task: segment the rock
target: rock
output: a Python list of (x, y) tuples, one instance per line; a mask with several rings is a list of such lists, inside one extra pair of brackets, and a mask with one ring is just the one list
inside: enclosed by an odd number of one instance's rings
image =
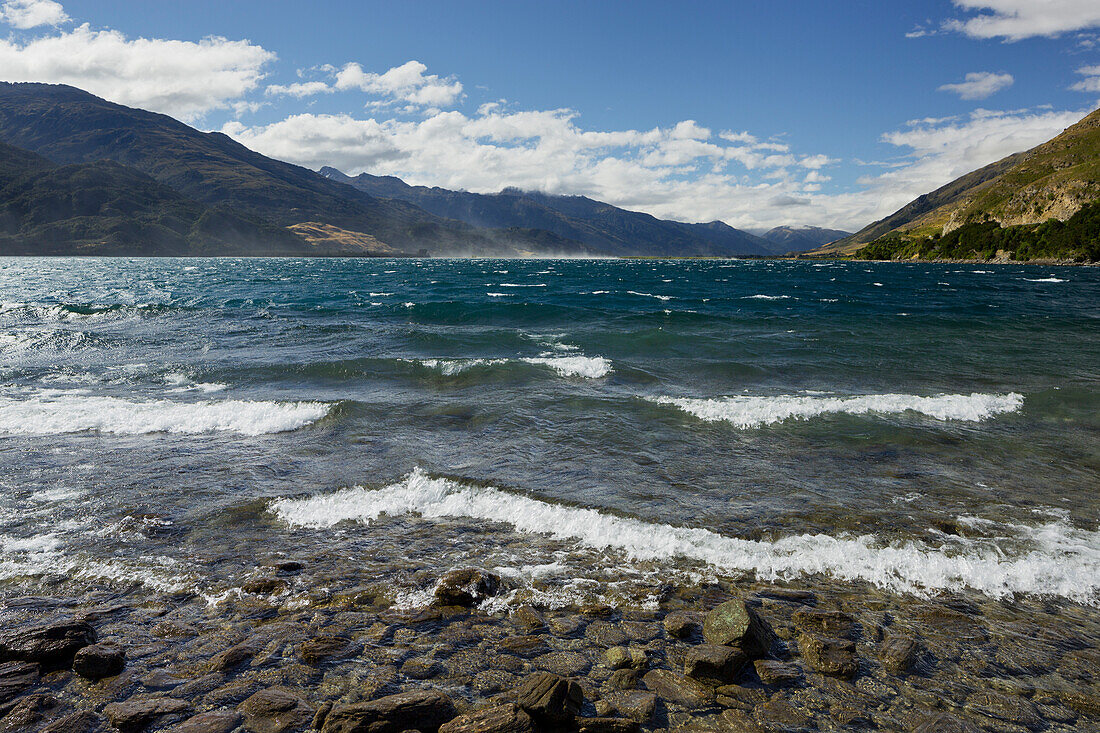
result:
[(537, 672), (525, 678), (517, 689), (517, 704), (537, 720), (552, 722), (567, 722), (580, 712), (584, 698), (582, 688), (575, 682), (549, 672)]
[(574, 617), (560, 617), (549, 620), (549, 625), (551, 632), (556, 636), (564, 638), (572, 637), (583, 630), (585, 626), (585, 622), (578, 618)]
[(105, 706), (102, 711), (112, 725), (122, 733), (137, 733), (156, 723), (163, 726), (166, 718), (178, 717), (190, 709), (190, 705), (182, 700), (164, 697), (154, 698), (134, 698), (121, 702), (111, 703)]
[(981, 733), (979, 728), (948, 713), (944, 712), (934, 715), (922, 721), (912, 729), (911, 733)]
[(287, 690), (273, 687), (261, 690), (250, 696), (238, 706), (238, 710), (244, 714), (244, 727), (252, 733), (285, 733), (289, 731), (296, 731), (312, 721), (315, 711), (304, 699)]
[(621, 690), (631, 690), (637, 687), (638, 683), (641, 678), (642, 674), (641, 670), (631, 669), (619, 669), (612, 673), (607, 682), (607, 686), (612, 689)]
[(656, 705), (656, 695), (651, 692), (636, 690), (628, 690), (609, 693), (604, 699), (616, 712), (625, 717), (642, 724), (649, 723), (653, 717)]
[(1073, 710), (1081, 714), (1090, 716), (1100, 718), (1100, 694), (1088, 690), (1080, 689), (1058, 691), (1058, 698), (1067, 706)]
[(322, 733), (401, 733), (409, 730), (434, 731), (456, 716), (453, 702), (441, 692), (416, 690), (386, 696), (367, 702), (335, 706), (326, 718), (322, 729)]
[(435, 660), (424, 657), (416, 657), (405, 661), (402, 665), (400, 669), (401, 674), (412, 679), (423, 680), (432, 678), (438, 676), (444, 672), (443, 666)]
[(34, 685), (38, 681), (40, 674), (40, 666), (35, 663), (15, 661), (0, 664), (0, 704), (6, 703)]
[(803, 633), (799, 639), (799, 650), (806, 662), (815, 670), (824, 674), (849, 679), (854, 678), (858, 671), (858, 662), (855, 652), (855, 645), (851, 640), (816, 636)]
[(578, 718), (575, 722), (576, 733), (632, 733), (640, 729), (637, 722), (621, 718), (605, 717), (597, 717), (595, 718)]
[(583, 655), (577, 652), (567, 651), (559, 651), (542, 655), (533, 660), (536, 667), (566, 677), (581, 675), (588, 671), (591, 665), (588, 659)]
[(589, 624), (584, 631), (585, 638), (597, 645), (607, 647), (621, 645), (627, 642), (627, 637), (625, 633), (614, 625), (607, 621), (602, 620), (598, 620)]
[(816, 604), (816, 597), (814, 593), (809, 591), (792, 589), (778, 588), (768, 588), (755, 591), (758, 597), (771, 599), (793, 604), (808, 605), (812, 605)]
[(642, 679), (647, 688), (663, 699), (670, 700), (690, 708), (706, 707), (714, 702), (714, 691), (692, 678), (666, 670), (654, 670), (645, 674)]
[(1022, 697), (1006, 695), (998, 692), (984, 691), (972, 694), (967, 698), (965, 707), (968, 711), (1013, 724), (1023, 726), (1031, 730), (1037, 730), (1046, 726), (1033, 704)]
[(546, 622), (542, 615), (536, 609), (529, 605), (524, 605), (513, 610), (510, 616), (513, 622), (519, 627), (529, 632), (540, 630), (546, 626)]
[(599, 603), (588, 603), (580, 606), (578, 610), (582, 615), (600, 618), (610, 618), (614, 616), (615, 612), (615, 608), (607, 604)]
[(286, 591), (289, 587), (288, 583), (282, 579), (266, 577), (253, 579), (245, 582), (241, 585), (241, 589), (246, 592), (251, 594), (268, 596), (277, 594)]
[(73, 659), (72, 670), (85, 679), (96, 680), (117, 675), (124, 669), (126, 662), (125, 652), (117, 645), (102, 643), (84, 647), (77, 652)]
[(0, 706), (0, 730), (5, 731), (21, 728), (29, 728), (33, 726), (37, 729), (48, 711), (56, 710), (60, 702), (51, 694), (30, 694), (22, 697), (9, 705)]
[(41, 728), (40, 733), (107, 733), (108, 727), (105, 720), (95, 712), (85, 710), (74, 713), (59, 719)]
[(449, 572), (440, 579), (434, 593), (437, 602), (444, 606), (453, 606), (472, 607), (479, 604), (484, 600), (495, 595), (499, 589), (500, 583), (499, 576), (480, 569), (457, 569)]
[(278, 572), (286, 574), (294, 574), (300, 572), (304, 567), (303, 563), (296, 561), (284, 561), (275, 564), (274, 567)]
[(748, 661), (748, 657), (740, 648), (713, 644), (701, 644), (690, 649), (685, 657), (684, 670), (687, 676), (697, 680), (718, 684), (723, 684), (733, 681)]
[(88, 623), (81, 621), (60, 621), (23, 629), (10, 630), (0, 633), (0, 662), (16, 661), (35, 662), (48, 669), (68, 666), (78, 650), (96, 642), (96, 632)]
[(259, 641), (255, 639), (250, 639), (222, 651), (211, 658), (210, 667), (216, 671), (229, 671), (252, 659), (262, 649)]
[(751, 715), (754, 721), (768, 730), (807, 730), (814, 720), (809, 715), (782, 699), (774, 698), (754, 708)]
[(908, 673), (916, 663), (923, 651), (922, 645), (914, 638), (900, 634), (890, 634), (883, 641), (880, 647), (880, 658), (885, 669), (892, 674), (901, 675)]
[(829, 637), (846, 638), (852, 638), (854, 628), (854, 621), (851, 616), (842, 612), (817, 609), (798, 609), (792, 615), (791, 620), (800, 631)]
[(797, 665), (771, 660), (755, 660), (754, 666), (760, 680), (766, 685), (779, 687), (793, 685), (803, 678), (802, 670)]
[(768, 701), (768, 692), (762, 688), (748, 687), (734, 684), (721, 686), (716, 689), (717, 702), (724, 707), (750, 711), (757, 706)]
[(218, 710), (200, 713), (168, 729), (167, 733), (231, 733), (238, 728), (242, 720), (241, 714), (231, 710)]
[(766, 655), (775, 636), (770, 627), (754, 610), (742, 601), (735, 600), (724, 603), (713, 609), (705, 616), (703, 627), (703, 635), (708, 643), (713, 644), (739, 647), (750, 659), (760, 658)]
[(645, 650), (637, 647), (628, 648), (620, 646), (616, 646), (607, 650), (604, 655), (604, 663), (606, 667), (615, 670), (626, 668), (642, 669), (648, 666), (648, 657)]
[(664, 620), (664, 627), (670, 637), (682, 639), (689, 638), (702, 632), (702, 625), (696, 615), (685, 611), (677, 611), (667, 615)]
[(501, 650), (524, 658), (528, 658), (539, 655), (545, 654), (550, 652), (550, 648), (544, 639), (538, 636), (528, 635), (509, 637), (499, 640), (498, 645)]
[(531, 718), (524, 710), (514, 703), (509, 702), (502, 704), (485, 707), (458, 717), (439, 727), (439, 733), (533, 733), (535, 728)]
[(328, 661), (350, 658), (359, 654), (362, 649), (361, 645), (345, 637), (333, 636), (321, 636), (302, 642), (299, 646), (298, 651), (303, 661), (307, 664), (318, 666)]
[(318, 707), (310, 727), (315, 730), (321, 730), (326, 719), (334, 706), (333, 701), (325, 701)]

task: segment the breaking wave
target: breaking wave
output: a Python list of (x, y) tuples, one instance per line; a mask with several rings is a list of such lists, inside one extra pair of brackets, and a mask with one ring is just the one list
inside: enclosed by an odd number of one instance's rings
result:
[(427, 368), (436, 370), (447, 376), (452, 376), (475, 368), (517, 363), (548, 367), (562, 377), (579, 377), (589, 379), (603, 378), (613, 371), (611, 360), (603, 357), (591, 357), (579, 355), (569, 356), (546, 356), (511, 359), (499, 358), (433, 359), (418, 360), (420, 364)]
[[(967, 587), (997, 598), (1019, 593), (1063, 596), (1086, 604), (1100, 601), (1100, 533), (1077, 529), (1060, 520), (1037, 527), (1000, 525), (1005, 538), (954, 539), (954, 544), (930, 544), (914, 540), (887, 543), (872, 535), (838, 537), (824, 534), (798, 534), (767, 542), (732, 538), (704, 529), (674, 526), (615, 516), (592, 509), (565, 506), (489, 487), (470, 486), (449, 479), (432, 477), (417, 468), (400, 482), (377, 490), (356, 487), (304, 499), (282, 499), (273, 503), (270, 510), (292, 528), (326, 529), (346, 520), (369, 524), (382, 515), (418, 515), (425, 518), (461, 518), (506, 524), (521, 532), (546, 535), (558, 541), (573, 542), (598, 551), (617, 551), (640, 561), (685, 560), (726, 571), (752, 572), (762, 579), (789, 580), (806, 575), (825, 574), (841, 580), (865, 581), (893, 592), (921, 593)], [(1020, 544), (1018, 552), (1006, 549)]]
[(894, 414), (913, 412), (941, 420), (982, 421), (1000, 414), (1019, 411), (1025, 399), (1019, 393), (997, 394), (973, 393), (924, 396), (901, 394), (859, 395), (846, 397), (807, 395), (749, 396), (730, 396), (710, 399), (662, 397), (648, 398), (659, 404), (674, 406), (702, 420), (728, 422), (740, 428), (754, 428), (791, 419), (807, 419), (826, 414), (842, 413), (855, 415), (874, 414)]

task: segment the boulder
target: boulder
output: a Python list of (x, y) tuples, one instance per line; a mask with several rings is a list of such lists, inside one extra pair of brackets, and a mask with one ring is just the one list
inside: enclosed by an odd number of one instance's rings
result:
[(500, 586), (500, 576), (479, 569), (468, 568), (452, 570), (443, 576), (436, 587), (434, 593), (437, 603), (444, 606), (453, 606), (472, 607), (497, 594)]
[(111, 703), (105, 706), (102, 711), (112, 725), (122, 733), (139, 733), (154, 724), (163, 725), (167, 719), (177, 718), (190, 709), (190, 705), (183, 700), (165, 697), (154, 698), (132, 698), (126, 701)]
[(441, 726), (456, 717), (453, 702), (441, 692), (417, 690), (390, 695), (366, 702), (334, 706), (322, 725), (322, 733), (401, 733), (408, 730), (435, 731)]
[(0, 632), (0, 662), (17, 661), (35, 662), (48, 669), (68, 666), (78, 650), (96, 642), (96, 631), (85, 621), (59, 621), (28, 628)]
[(880, 657), (884, 668), (889, 672), (896, 675), (902, 675), (908, 673), (915, 665), (923, 652), (923, 648), (919, 641), (909, 636), (898, 634), (891, 634), (884, 639), (880, 647)]
[(510, 702), (482, 708), (460, 716), (446, 723), (439, 728), (439, 733), (533, 733), (535, 727), (530, 715), (516, 704)]
[(997, 720), (1014, 725), (1026, 727), (1030, 730), (1037, 730), (1048, 727), (1032, 702), (1022, 697), (990, 691), (982, 691), (970, 695), (966, 700), (965, 708), (969, 711)]
[(810, 667), (817, 671), (827, 675), (848, 679), (854, 678), (858, 672), (858, 661), (856, 657), (855, 645), (851, 640), (817, 636), (805, 633), (800, 636), (798, 645), (801, 654)]
[(732, 682), (750, 659), (740, 648), (713, 644), (701, 644), (690, 649), (685, 657), (684, 670), (686, 675), (694, 679), (719, 685)]
[(239, 727), (242, 720), (241, 714), (231, 710), (217, 710), (200, 713), (168, 729), (167, 733), (231, 733)]
[(626, 668), (643, 669), (648, 666), (648, 656), (644, 648), (615, 646), (607, 650), (604, 655), (604, 665), (609, 668), (615, 670)]
[(636, 690), (627, 690), (608, 693), (603, 699), (620, 715), (642, 724), (649, 723), (653, 717), (656, 705), (656, 695), (651, 692)]
[(771, 660), (756, 660), (753, 665), (760, 680), (766, 685), (779, 687), (793, 685), (803, 678), (802, 670), (797, 665)]
[(433, 659), (426, 657), (415, 657), (405, 661), (400, 668), (400, 673), (405, 676), (412, 679), (423, 680), (430, 679), (438, 676), (446, 670), (440, 663)]
[(733, 646), (740, 648), (752, 660), (766, 655), (775, 636), (768, 624), (750, 607), (744, 601), (734, 600), (722, 604), (708, 612), (703, 624), (703, 634), (706, 641), (711, 644)]
[(107, 733), (110, 729), (103, 717), (93, 711), (83, 710), (56, 720), (40, 729), (40, 733)]
[(536, 720), (550, 722), (567, 722), (580, 712), (584, 698), (582, 689), (576, 682), (549, 672), (537, 672), (525, 678), (517, 689), (517, 704)]
[(689, 708), (699, 708), (714, 704), (714, 693), (712, 689), (692, 678), (666, 670), (654, 670), (645, 674), (642, 679), (647, 688), (661, 698), (673, 701)]
[(575, 722), (576, 733), (633, 733), (639, 730), (638, 722), (622, 718), (606, 717), (595, 717), (593, 718), (578, 718)]
[(669, 636), (674, 638), (685, 639), (701, 633), (703, 627), (696, 614), (683, 611), (677, 611), (667, 615), (664, 620), (664, 627)]
[(338, 636), (321, 636), (302, 642), (299, 646), (298, 651), (303, 661), (308, 665), (318, 666), (328, 661), (346, 659), (358, 655), (362, 649), (361, 645), (347, 638)]
[(38, 681), (40, 674), (40, 666), (35, 663), (14, 661), (0, 664), (0, 705), (4, 704), (31, 687)]
[(804, 608), (795, 611), (792, 615), (791, 620), (800, 631), (829, 637), (842, 638), (852, 638), (854, 630), (854, 619), (846, 613), (812, 608)]
[(611, 674), (607, 681), (607, 686), (612, 689), (619, 690), (631, 690), (637, 687), (639, 681), (643, 673), (641, 670), (628, 668), (616, 670)]
[(122, 648), (113, 644), (101, 643), (84, 647), (77, 652), (73, 659), (72, 670), (85, 679), (97, 680), (117, 675), (124, 669), (126, 662), (126, 655)]
[(0, 705), (0, 730), (9, 731), (21, 728), (28, 729), (37, 729), (48, 712), (56, 710), (60, 703), (53, 695), (41, 693), (25, 695), (5, 705)]
[(210, 667), (217, 671), (229, 671), (252, 659), (262, 647), (258, 639), (250, 639), (222, 651), (211, 658)]
[(536, 631), (544, 628), (546, 624), (544, 617), (536, 609), (529, 605), (525, 605), (514, 609), (510, 615), (513, 622), (519, 627), (528, 632)]
[(315, 710), (303, 699), (290, 691), (279, 688), (267, 688), (254, 693), (238, 706), (238, 710), (244, 715), (244, 727), (252, 733), (285, 733), (303, 728), (314, 719)]

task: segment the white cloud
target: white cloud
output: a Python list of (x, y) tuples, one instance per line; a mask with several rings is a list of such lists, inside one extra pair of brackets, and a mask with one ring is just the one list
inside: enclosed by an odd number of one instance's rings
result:
[(70, 20), (62, 5), (54, 0), (7, 0), (0, 8), (0, 20), (17, 29), (29, 29), (45, 25), (58, 26)]
[(987, 98), (995, 93), (1011, 86), (1014, 82), (1014, 77), (1007, 73), (979, 72), (966, 73), (964, 82), (941, 85), (937, 91), (944, 91), (956, 94), (963, 100), (978, 100)]
[(1013, 41), (1036, 36), (1056, 36), (1066, 32), (1075, 31), (1100, 26), (1100, 3), (1095, 0), (953, 0), (954, 4), (962, 10), (978, 13), (972, 17), (948, 20), (944, 25), (947, 29), (961, 32), (971, 37), (980, 39), (997, 38)]
[(130, 39), (114, 30), (93, 30), (85, 23), (69, 32), (33, 39), (24, 43), (11, 39), (0, 39), (0, 78), (7, 81), (32, 81), (70, 84), (119, 103), (136, 106), (192, 120), (213, 109), (228, 108), (243, 95), (255, 88), (263, 77), (263, 67), (275, 59), (275, 54), (245, 40), (233, 41), (218, 37), (209, 37), (197, 42), (142, 38)]
[(1072, 85), (1070, 89), (1077, 91), (1094, 93), (1100, 91), (1100, 64), (1093, 66), (1089, 66), (1081, 67), (1076, 70), (1078, 74), (1083, 75), (1084, 79)]
[(400, 101), (413, 105), (427, 107), (447, 107), (453, 105), (462, 93), (463, 87), (461, 83), (452, 79), (443, 79), (433, 74), (424, 75), (427, 66), (415, 59), (393, 68), (381, 74), (364, 71), (360, 63), (348, 63), (336, 73), (335, 88), (341, 90), (357, 89), (371, 94), (380, 95), (394, 101)]
[(291, 96), (299, 98), (325, 93), (330, 93), (335, 90), (325, 82), (321, 81), (312, 81), (308, 82), (299, 82), (286, 85), (269, 85), (265, 90), (265, 94), (279, 96)]

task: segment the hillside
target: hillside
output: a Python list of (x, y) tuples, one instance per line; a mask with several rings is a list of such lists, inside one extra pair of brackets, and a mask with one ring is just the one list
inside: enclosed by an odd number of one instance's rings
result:
[(852, 232), (811, 226), (778, 226), (760, 235), (761, 238), (773, 244), (776, 254), (807, 251), (838, 240), (851, 235)]
[(218, 133), (203, 133), (164, 115), (114, 104), (71, 86), (31, 83), (0, 83), (0, 140), (63, 165), (112, 161), (144, 174), (185, 197), (201, 204), (225, 206), (241, 215), (283, 228), (307, 222), (324, 223), (347, 231), (368, 234), (394, 248), (414, 251), (426, 246), (434, 252), (472, 252), (510, 254), (552, 247), (554, 251), (579, 253), (586, 250), (577, 243), (519, 229), (490, 231), (435, 216), (403, 201), (380, 199), (330, 180), (310, 170), (265, 157)]
[(959, 178), (915, 200), (890, 216), (868, 226), (851, 236), (814, 251), (809, 254), (853, 254), (869, 243), (883, 239), (913, 240), (945, 236), (965, 225), (990, 222), (1006, 227), (1035, 225), (1051, 219), (1066, 221), (1086, 204), (1100, 198), (1100, 110), (1096, 110), (1049, 141), (1027, 151), (1014, 154)]
[(581, 196), (561, 196), (507, 189), (495, 194), (479, 194), (433, 187), (412, 186), (395, 177), (362, 174), (351, 178), (333, 167), (321, 168), (321, 174), (332, 180), (347, 184), (370, 195), (408, 202), (440, 217), (459, 220), (474, 226), (491, 228), (522, 227), (547, 231), (567, 240), (578, 241), (595, 252), (610, 255), (726, 256), (744, 254), (769, 254), (775, 251), (769, 242), (719, 222), (691, 224), (659, 219), (648, 214), (626, 210)]
[(310, 251), (302, 240), (290, 232), (242, 217), (223, 207), (211, 207), (189, 199), (144, 174), (111, 161), (59, 166), (33, 153), (0, 143), (0, 254), (142, 254), (146, 255), (251, 254), (259, 253), (300, 254)]

